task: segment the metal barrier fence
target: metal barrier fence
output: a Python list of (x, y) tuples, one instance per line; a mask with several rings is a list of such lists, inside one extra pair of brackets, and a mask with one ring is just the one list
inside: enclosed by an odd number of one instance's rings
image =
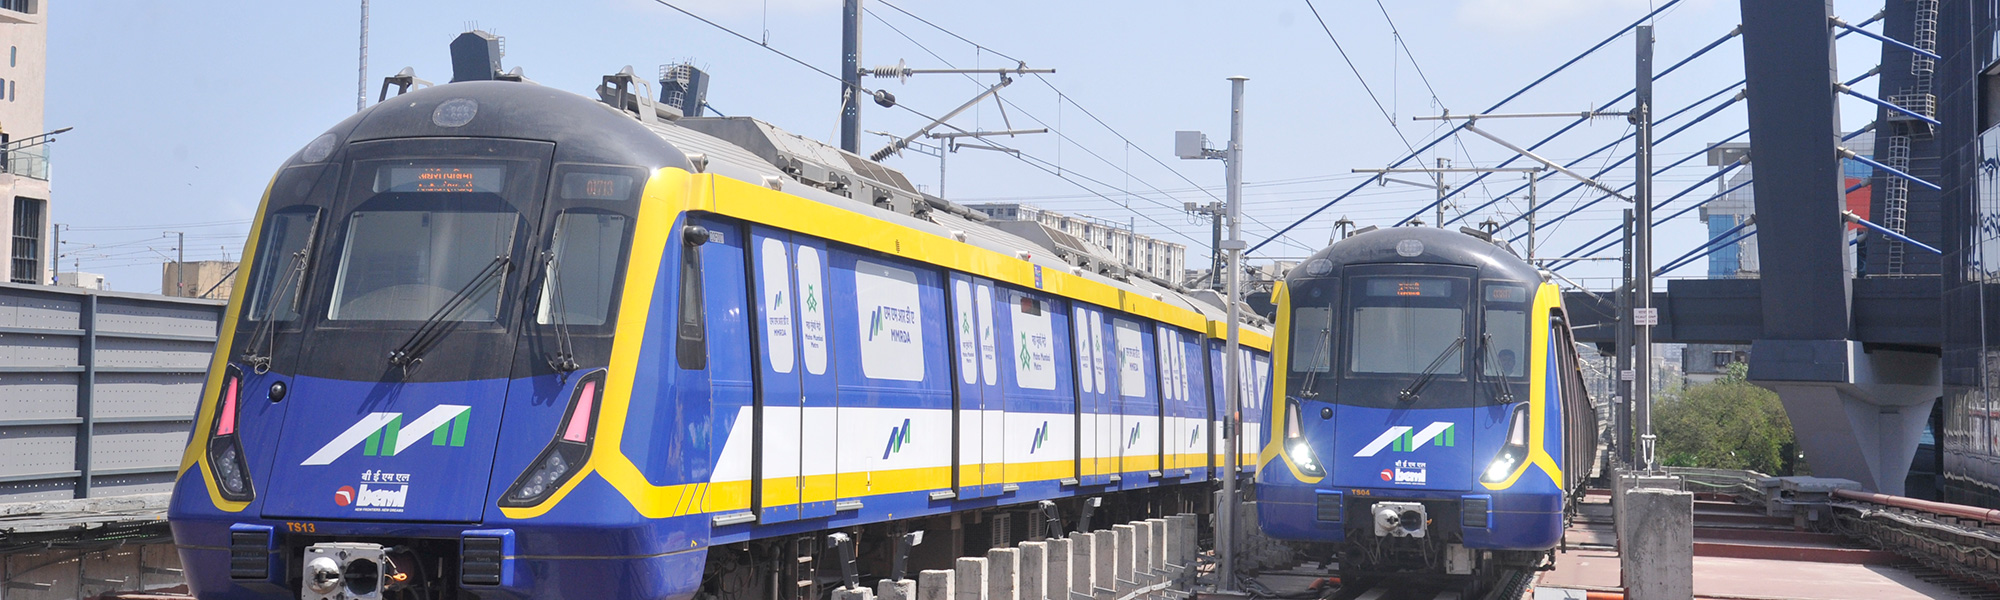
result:
[(169, 492), (198, 403), (206, 368), (215, 347), (224, 302), (60, 287), (0, 284), (0, 458), (0, 504)]

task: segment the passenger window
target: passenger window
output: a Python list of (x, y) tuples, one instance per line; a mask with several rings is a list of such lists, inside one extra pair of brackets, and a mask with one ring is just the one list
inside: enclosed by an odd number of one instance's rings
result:
[(687, 370), (706, 369), (707, 355), (702, 285), (703, 281), (700, 245), (706, 242), (708, 233), (705, 229), (690, 226), (684, 231), (680, 289), (680, 304), (677, 353), (679, 366)]

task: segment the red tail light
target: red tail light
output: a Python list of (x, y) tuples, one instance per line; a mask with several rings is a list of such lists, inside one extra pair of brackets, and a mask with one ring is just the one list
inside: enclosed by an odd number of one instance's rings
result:
[(236, 365), (229, 365), (225, 371), (221, 394), (217, 401), (214, 424), (207, 442), (208, 466), (217, 486), (217, 490), (223, 498), (233, 501), (244, 502), (254, 498), (255, 494), (242, 444), (237, 433), (240, 414), (240, 396), (243, 374)]
[(235, 433), (237, 417), (237, 405), (239, 393), (240, 380), (232, 375), (227, 382), (225, 394), (223, 398), (215, 430), (215, 435), (220, 436), (231, 435)]
[(588, 380), (583, 383), (576, 407), (564, 429), (563, 440), (571, 442), (583, 443), (588, 441), (596, 397), (597, 380)]

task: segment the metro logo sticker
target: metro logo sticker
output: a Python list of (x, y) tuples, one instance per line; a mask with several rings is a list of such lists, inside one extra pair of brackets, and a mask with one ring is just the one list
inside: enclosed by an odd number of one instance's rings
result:
[(464, 447), (471, 406), (459, 405), (438, 405), (405, 426), (401, 425), (403, 413), (379, 412), (369, 414), (330, 441), (302, 462), (300, 466), (316, 466), (329, 464), (365, 442), (365, 456), (393, 456), (413, 445), (426, 434), (430, 434), (432, 446)]
[(1414, 427), (1408, 426), (1393, 426), (1361, 449), (1354, 457), (1372, 457), (1386, 448), (1396, 452), (1412, 452), (1426, 444), (1435, 441), (1438, 447), (1455, 447), (1455, 425), (1449, 422), (1433, 422), (1420, 431), (1413, 434)]

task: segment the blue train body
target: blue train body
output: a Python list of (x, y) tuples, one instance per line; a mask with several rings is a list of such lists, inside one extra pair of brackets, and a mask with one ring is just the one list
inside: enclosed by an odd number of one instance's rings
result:
[(1503, 568), (1535, 567), (1560, 540), (1571, 501), (1595, 465), (1598, 422), (1583, 386), (1557, 291), (1524, 262), (1483, 238), (1433, 229), (1401, 228), (1357, 234), (1314, 256), (1278, 292), (1277, 381), (1257, 486), (1261, 527), (1270, 536), (1299, 542), (1357, 574), (1409, 571), (1488, 576)]
[[(273, 182), (261, 207), (169, 513), (194, 594), (204, 598), (315, 597), (315, 585), (347, 586), (348, 564), (316, 565), (312, 551), (379, 560), (381, 590), (401, 598), (682, 597), (732, 595), (779, 579), (817, 581), (835, 567), (768, 569), (818, 555), (824, 533), (849, 533), (870, 551), (911, 530), (933, 530), (918, 566), (1019, 532), (961, 533), (958, 523), (1055, 518), (1065, 528), (1093, 510), (1141, 517), (1198, 505), (1222, 470), (1221, 309), (1139, 277), (1082, 268), (1089, 260), (1031, 256), (1043, 248), (934, 207), (948, 204), (889, 186), (868, 189), (927, 206), (924, 216), (884, 209), (804, 184), (782, 193), (771, 180), (791, 175), (691, 126), (723, 131), (757, 122), (724, 118), (666, 123), (523, 82), (466, 82), (414, 91), (352, 117), (291, 159)], [(1263, 329), (1246, 328), (1243, 474), (1252, 470), (1270, 367)], [(860, 562), (866, 577), (884, 575), (887, 551), (872, 551)]]

